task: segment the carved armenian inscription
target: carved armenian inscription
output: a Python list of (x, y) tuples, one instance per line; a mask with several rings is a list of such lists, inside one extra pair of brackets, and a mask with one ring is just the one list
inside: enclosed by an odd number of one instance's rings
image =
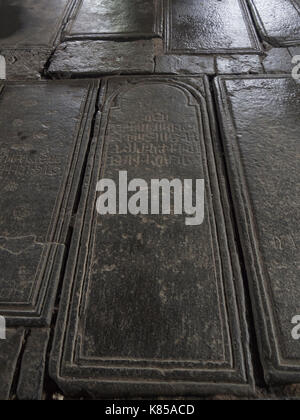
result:
[[(150, 77), (144, 81), (140, 78), (128, 86), (125, 77), (123, 89), (114, 92), (113, 85), (116, 79), (109, 80), (102, 88), (103, 103), (97, 151), (91, 151), (91, 159), (95, 159), (87, 207), (79, 216), (75, 235), (80, 242), (89, 245), (76, 254), (77, 240), (72, 243), (70, 266), (76, 270), (65, 279), (64, 300), (72, 296), (71, 306), (66, 304), (60, 314), (61, 332), (65, 337), (58, 335), (53, 354), (59, 374), (52, 372), (61, 386), (84, 383), (96, 392), (100, 391), (102, 381), (109, 378), (115, 386), (120, 377), (142, 380), (153, 379), (167, 383), (175, 378), (185, 381), (210, 381), (210, 369), (217, 371), (220, 381), (227, 381), (229, 368), (231, 380), (246, 384), (248, 379), (239, 373), (242, 348), (241, 332), (232, 326), (237, 347), (232, 345), (227, 319), (231, 321), (239, 317), (235, 300), (227, 303), (223, 290), (230, 285), (231, 272), (221, 267), (220, 254), (231, 265), (226, 249), (218, 240), (213, 199), (220, 193), (213, 191), (208, 166), (207, 148), (212, 147), (205, 98), (198, 91), (192, 95), (187, 84), (181, 82), (180, 78), (158, 80)], [(99, 215), (96, 211), (96, 182), (102, 177), (117, 181), (119, 171), (128, 171), (128, 178), (141, 178), (148, 181), (154, 178), (206, 179), (206, 221), (200, 226), (186, 226), (183, 222), (184, 215)], [(204, 92), (203, 80), (199, 78), (194, 82)], [(73, 313), (65, 325), (66, 312), (69, 308)], [(55, 352), (63, 345), (67, 352)], [(230, 301), (235, 295), (229, 290)], [(80, 268), (86, 264), (85, 274)], [(69, 294), (69, 288), (73, 288), (75, 293)], [(82, 228), (82, 215), (86, 218)], [(82, 237), (78, 236), (82, 229)]]
[(64, 171), (60, 164), (58, 157), (56, 156), (48, 150), (46, 150), (38, 156), (33, 152), (29, 154), (24, 154), (24, 151), (14, 151), (3, 148), (5, 149), (0, 150), (0, 180), (5, 182), (10, 180), (13, 175), (13, 177), (20, 176), (42, 176), (53, 177), (58, 176)]
[(145, 117), (144, 121), (127, 123), (123, 125), (119, 124), (110, 127), (107, 141), (110, 145), (108, 150), (107, 161), (108, 166), (128, 166), (140, 167), (149, 166), (161, 168), (174, 164), (181, 166), (188, 166), (192, 164), (196, 164), (196, 160), (199, 159), (200, 148), (195, 125), (182, 123), (174, 123), (170, 121), (168, 114), (156, 113)]

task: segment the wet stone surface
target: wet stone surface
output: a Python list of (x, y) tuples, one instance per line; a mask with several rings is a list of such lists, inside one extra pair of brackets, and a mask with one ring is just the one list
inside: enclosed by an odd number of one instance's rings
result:
[(154, 59), (157, 52), (161, 52), (162, 46), (160, 40), (144, 40), (118, 43), (113, 41), (92, 41), (79, 41), (64, 43), (59, 46), (52, 57), (48, 72), (52, 77), (59, 77), (98, 76), (101, 74), (144, 73), (150, 73), (154, 72), (155, 63)]
[[(51, 316), (64, 253), (64, 245), (69, 227), (70, 215), (74, 202), (78, 182), (89, 137), (89, 125), (93, 116), (93, 82), (76, 82), (4, 83), (0, 84), (0, 187), (1, 191), (0, 212), (1, 216), (0, 223), (0, 314), (6, 317), (7, 325), (43, 325), (49, 322)], [(81, 133), (81, 125), (87, 129)]]
[(162, 35), (162, 2), (158, 0), (79, 0), (66, 30), (65, 39), (123, 39), (134, 38), (139, 39), (156, 37)]
[[(234, 298), (241, 290), (239, 265), (235, 261), (235, 251), (230, 224), (225, 227), (225, 216), (220, 205), (220, 193), (216, 173), (210, 173), (210, 167), (214, 165), (211, 132), (215, 132), (214, 122), (210, 121), (211, 103), (207, 80), (202, 78), (109, 78), (102, 87), (101, 125), (89, 158), (92, 174), (88, 173), (75, 229), (75, 238), (72, 244), (58, 323), (60, 332), (56, 338), (51, 359), (51, 375), (67, 393), (88, 391), (93, 396), (113, 396), (116, 391), (119, 396), (139, 396), (155, 394), (182, 395), (225, 392), (229, 389), (246, 394), (251, 392), (252, 383), (247, 342), (247, 330), (243, 316), (243, 297)], [(152, 179), (205, 179), (205, 224), (187, 227), (184, 216), (137, 215), (99, 216), (96, 211), (96, 185), (100, 177), (112, 179), (118, 183), (119, 170), (128, 171), (128, 180), (141, 177), (148, 182)], [(79, 289), (85, 290), (80, 310), (78, 310)], [(86, 277), (79, 268), (88, 260)], [(89, 243), (88, 247), (78, 250), (79, 243)]]
[(300, 0), (250, 0), (249, 2), (251, 6), (256, 23), (261, 35), (265, 41), (269, 42), (272, 46), (283, 46), (300, 45)]
[(300, 368), (299, 341), (292, 337), (293, 318), (300, 313), (299, 266), (299, 158), (297, 154), (299, 150), (300, 108), (300, 86), (290, 77), (268, 77), (251, 78), (220, 78), (216, 83), (222, 120), (223, 136), (230, 178), (246, 262), (248, 266), (249, 281), (252, 292), (257, 331), (260, 342), (261, 355), (267, 381), (300, 382)]
[(187, 54), (204, 53), (210, 54), (215, 53), (252, 53), (260, 51), (259, 42), (252, 24), (245, 0), (211, 0), (207, 1), (189, 0), (184, 1), (178, 0), (166, 0), (165, 4), (167, 47), (167, 51), (174, 54), (179, 53)]

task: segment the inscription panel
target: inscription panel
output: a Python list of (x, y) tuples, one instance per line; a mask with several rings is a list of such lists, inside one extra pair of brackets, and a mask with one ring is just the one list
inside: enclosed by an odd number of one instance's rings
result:
[(135, 38), (137, 39), (157, 37), (162, 35), (162, 4), (161, 0), (97, 0), (79, 0), (67, 27), (65, 37), (67, 40), (82, 39), (104, 39)]
[(48, 321), (60, 272), (68, 228), (84, 155), (89, 137), (89, 126), (93, 113), (92, 104), (96, 93), (93, 82), (64, 82), (39, 83), (2, 83), (0, 89), (0, 215), (0, 314), (6, 317), (9, 325), (42, 325)]
[[(299, 340), (295, 340), (292, 335), (294, 326), (291, 320), (300, 313), (299, 272), (299, 123), (300, 87), (292, 78), (286, 76), (280, 77), (219, 78), (216, 84), (219, 98), (219, 105), (223, 123), (224, 137), (231, 182), (234, 194), (240, 229), (249, 275), (261, 352), (267, 380), (299, 383), (300, 377)], [(251, 99), (251, 110), (248, 106)]]
[[(68, 267), (57, 330), (57, 334), (51, 358), (51, 374), (66, 392), (82, 389), (96, 395), (110, 395), (118, 389), (118, 395), (149, 395), (159, 390), (168, 394), (179, 392), (224, 392), (232, 387), (238, 392), (249, 392), (251, 388), (251, 376), (246, 342), (247, 330), (235, 294), (241, 292), (240, 273), (237, 263), (232, 265), (228, 243), (234, 249), (231, 237), (226, 235), (223, 210), (219, 206), (220, 192), (215, 175), (210, 173), (213, 153), (209, 118), (211, 105), (207, 80), (200, 78), (149, 78), (120, 78), (108, 79), (102, 88), (101, 101), (102, 116), (98, 135), (90, 155), (90, 170), (87, 174)], [(120, 170), (128, 171), (128, 179), (141, 178), (148, 182), (152, 179), (205, 179), (206, 187), (205, 223), (199, 226), (186, 226), (183, 215), (114, 215), (99, 216), (96, 211), (96, 184), (101, 177), (117, 181)], [(89, 245), (79, 249), (80, 243)]]
[(252, 24), (246, 2), (243, 0), (208, 0), (204, 1), (194, 0), (164, 0), (166, 10), (165, 15), (166, 20), (165, 25), (166, 32), (167, 52), (174, 54), (187, 54), (240, 53), (261, 53), (261, 48), (255, 30)]
[(262, 37), (273, 46), (287, 46), (300, 45), (300, 0), (288, 0), (284, 1), (278, 0), (250, 0), (250, 5), (252, 9), (255, 20)]

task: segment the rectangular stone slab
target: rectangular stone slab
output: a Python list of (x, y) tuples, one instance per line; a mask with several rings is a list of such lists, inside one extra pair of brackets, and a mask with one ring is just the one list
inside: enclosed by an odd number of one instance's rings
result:
[(254, 28), (249, 13), (245, 0), (184, 0), (164, 0), (165, 8), (166, 49), (168, 53), (177, 54), (175, 53), (187, 54), (240, 53), (244, 54), (261, 52), (261, 48)]
[(263, 39), (274, 46), (287, 46), (300, 45), (300, 0), (250, 0), (250, 5), (258, 28)]
[(0, 314), (6, 317), (8, 325), (39, 326), (49, 323), (63, 259), (64, 249), (77, 190), (90, 135), (90, 128), (95, 109), (95, 101), (98, 83), (93, 81), (63, 82), (50, 82), (4, 83), (0, 84), (0, 255)]
[[(244, 317), (245, 311), (241, 276), (229, 213), (221, 207), (221, 198), (226, 204), (226, 193), (218, 183), (215, 166), (213, 146), (218, 147), (208, 82), (205, 77), (150, 77), (109, 78), (103, 82), (100, 101), (101, 115), (98, 134), (92, 146), (66, 274), (50, 368), (52, 377), (67, 394), (87, 394), (95, 396), (197, 395), (211, 393), (250, 393), (252, 388), (252, 377), (248, 349), (249, 338)], [(102, 177), (117, 180), (119, 170), (128, 170), (128, 179), (142, 178), (149, 182), (153, 178), (205, 179), (206, 191), (205, 222), (199, 226), (186, 226), (184, 215), (114, 215), (99, 216), (96, 210), (96, 184)]]
[(69, 40), (92, 39), (126, 39), (130, 38), (141, 39), (157, 37), (162, 35), (162, 0), (79, 0), (70, 19), (69, 23), (66, 29), (65, 39)]
[(224, 77), (217, 79), (216, 86), (224, 136), (224, 143), (230, 177), (248, 273), (256, 322), (256, 327), (267, 382), (300, 382), (300, 341), (292, 338), (292, 331), (295, 327), (291, 320), (300, 313), (299, 265), (299, 170), (300, 86), (290, 76)]
[(52, 57), (49, 67), (48, 72), (52, 77), (64, 78), (79, 77), (97, 77), (104, 74), (108, 75), (117, 74), (146, 74), (153, 73), (155, 68), (155, 55), (162, 51), (162, 40), (157, 39), (151, 40), (144, 40), (125, 42), (106, 41), (96, 40), (89, 40), (69, 42), (65, 42), (59, 45)]

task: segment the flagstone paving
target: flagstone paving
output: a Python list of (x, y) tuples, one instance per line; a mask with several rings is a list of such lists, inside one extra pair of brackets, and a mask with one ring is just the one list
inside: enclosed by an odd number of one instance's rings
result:
[[(171, 0), (54, 0), (50, 1), (10, 0), (0, 3), (0, 54), (6, 60), (0, 59), (0, 106), (0, 315), (6, 319), (6, 341), (0, 329), (0, 399), (34, 400), (77, 397), (215, 397), (222, 395), (250, 398), (299, 398), (300, 369), (299, 244), (299, 145), (300, 73), (299, 0)], [(98, 202), (97, 182), (103, 177), (118, 180), (118, 172), (127, 171), (128, 179), (205, 178), (204, 223), (188, 227), (182, 215), (99, 215), (95, 209)]]
[(74, 4), (74, 0), (39, 0), (38, 2), (34, 0), (6, 0), (0, 2), (0, 54), (6, 58), (7, 64), (7, 73), (10, 78), (40, 78), (40, 73), (43, 69), (50, 55), (53, 48), (60, 40), (60, 35), (70, 11)]

